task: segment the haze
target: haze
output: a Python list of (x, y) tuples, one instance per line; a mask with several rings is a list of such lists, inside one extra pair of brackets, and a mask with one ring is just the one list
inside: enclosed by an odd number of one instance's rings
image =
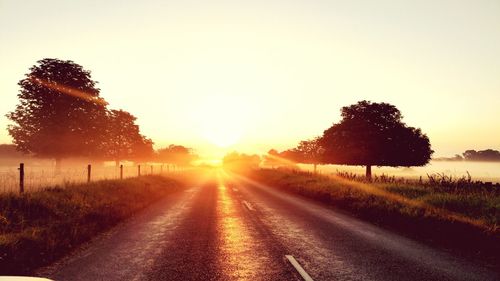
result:
[[(500, 2), (496, 1), (298, 1), (144, 1), (137, 2), (107, 1), (0, 1), (0, 113), (13, 110), (17, 102), (18, 82), (36, 61), (43, 58), (70, 59), (92, 71), (92, 78), (98, 81), (102, 96), (115, 108), (122, 108), (136, 115), (143, 133), (153, 139), (157, 147), (173, 143), (181, 143), (195, 148), (205, 157), (218, 157), (231, 150), (261, 153), (272, 147), (283, 149), (293, 146), (300, 140), (319, 135), (334, 122), (339, 121), (339, 108), (363, 99), (393, 103), (403, 112), (406, 124), (421, 128), (429, 137), (437, 156), (448, 156), (469, 149), (500, 148), (500, 32)], [(12, 142), (6, 130), (0, 130), (0, 143)], [(9, 121), (1, 115), (0, 127), (5, 128)]]

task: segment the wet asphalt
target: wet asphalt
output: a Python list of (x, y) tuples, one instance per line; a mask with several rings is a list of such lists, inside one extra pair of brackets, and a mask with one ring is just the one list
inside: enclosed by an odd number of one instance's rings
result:
[(211, 180), (164, 199), (108, 232), (98, 237), (68, 257), (50, 267), (41, 270), (38, 275), (56, 280), (279, 280), (305, 280), (285, 256), (292, 255), (306, 273), (314, 280), (500, 280), (499, 273), (483, 265), (425, 245), (357, 219), (315, 202), (282, 192), (239, 176), (232, 176), (220, 172)]

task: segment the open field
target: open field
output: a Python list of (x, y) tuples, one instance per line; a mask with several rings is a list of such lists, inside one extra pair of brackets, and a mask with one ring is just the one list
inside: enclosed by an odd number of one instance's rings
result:
[[(379, 176), (383, 174), (389, 176), (402, 177), (410, 179), (417, 179), (420, 177), (426, 178), (428, 174), (446, 174), (447, 176), (460, 177), (470, 174), (473, 180), (479, 180), (487, 182), (500, 183), (500, 162), (453, 161), (437, 161), (433, 160), (423, 167), (413, 167), (409, 168), (401, 167), (373, 167), (373, 173)], [(359, 174), (360, 175), (364, 175), (366, 169), (362, 166), (330, 165), (318, 165), (318, 171), (322, 174), (330, 174), (339, 171)], [(300, 164), (301, 169), (312, 171), (313, 169), (312, 165), (306, 165)]]
[[(49, 187), (63, 187), (76, 184), (86, 183), (88, 179), (88, 169), (85, 163), (73, 164), (63, 167), (58, 173), (53, 165), (49, 165), (42, 161), (42, 165), (35, 163), (29, 163), (25, 164), (24, 190), (27, 192), (42, 190)], [(10, 165), (8, 166), (0, 166), (0, 193), (11, 192), (19, 192), (19, 165)], [(120, 179), (120, 168), (113, 165), (97, 165), (93, 164), (91, 168), (91, 181), (104, 180)], [(169, 166), (156, 163), (150, 163), (146, 164), (141, 164), (141, 175), (156, 175), (165, 174), (170, 171)], [(138, 165), (127, 164), (123, 166), (123, 178), (129, 178), (138, 176)]]
[(56, 187), (41, 191), (32, 192), (21, 195), (6, 193), (0, 195), (0, 274), (19, 274), (28, 273), (36, 267), (50, 263), (89, 239), (161, 198), (180, 190), (182, 185), (179, 181), (159, 176), (146, 176), (121, 180), (107, 180), (84, 184), (74, 185), (63, 188)]
[(460, 187), (450, 181), (448, 186), (444, 184), (394, 182), (378, 183), (369, 183), (354, 179), (347, 179), (349, 174), (337, 176), (314, 175), (308, 172), (262, 169), (254, 173), (252, 178), (258, 182), (290, 192), (297, 193), (332, 205), (375, 223), (407, 233), (416, 238), (432, 240), (446, 247), (463, 247), (476, 252), (482, 250), (498, 256), (500, 233), (500, 190), (497, 186), (482, 187), (473, 185)]

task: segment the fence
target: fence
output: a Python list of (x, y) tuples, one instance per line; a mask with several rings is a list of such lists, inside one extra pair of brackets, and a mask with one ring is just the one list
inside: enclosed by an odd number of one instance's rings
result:
[(160, 164), (144, 164), (131, 166), (127, 165), (114, 166), (92, 165), (91, 164), (79, 166), (74, 166), (58, 171), (52, 166), (28, 166), (21, 162), (18, 167), (14, 167), (0, 168), (0, 192), (21, 192), (19, 193), (41, 190), (53, 187), (65, 187), (69, 185), (109, 179), (123, 179), (133, 177), (148, 175), (157, 175), (174, 172), (180, 169), (174, 165)]

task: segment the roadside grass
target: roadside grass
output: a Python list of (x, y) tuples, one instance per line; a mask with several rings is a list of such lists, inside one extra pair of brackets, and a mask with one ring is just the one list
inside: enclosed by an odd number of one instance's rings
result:
[(485, 255), (489, 258), (500, 258), (500, 189), (496, 186), (487, 186), (483, 188), (478, 185), (473, 188), (446, 185), (414, 182), (365, 182), (358, 180), (347, 179), (341, 176), (316, 175), (301, 171), (261, 169), (254, 172), (251, 176), (257, 182), (324, 202), (346, 211), (356, 216), (397, 231), (418, 239), (430, 241), (446, 248), (454, 248), (465, 250), (469, 253)]
[(49, 264), (97, 234), (108, 229), (117, 223), (149, 205), (153, 202), (167, 195), (180, 190), (182, 185), (179, 181), (159, 176), (143, 176), (143, 177), (121, 180), (107, 180), (70, 186), (64, 188), (56, 187), (40, 191), (28, 193), (22, 195), (10, 193), (0, 194), (0, 274), (28, 274), (38, 267)]
[(489, 188), (479, 189), (466, 189), (459, 191), (442, 190), (438, 185), (433, 187), (427, 186), (417, 186), (414, 184), (374, 184), (377, 188), (420, 202), (424, 203), (424, 206), (430, 206), (455, 213), (466, 218), (476, 221), (477, 224), (486, 231), (494, 233), (499, 231), (500, 217), (500, 188), (494, 189)]

